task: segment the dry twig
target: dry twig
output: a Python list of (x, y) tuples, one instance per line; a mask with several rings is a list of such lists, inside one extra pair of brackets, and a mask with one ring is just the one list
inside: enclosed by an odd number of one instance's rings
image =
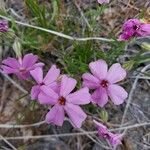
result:
[[(146, 66), (140, 71), (142, 72), (138, 74), (134, 82), (131, 90), (129, 94), (126, 107), (123, 115), (120, 127), (121, 128), (124, 122), (129, 108), (133, 95), (137, 85), (139, 78), (141, 74), (142, 73), (146, 71), (150, 66), (150, 64)], [(127, 131), (124, 131), (124, 135), (125, 133)]]

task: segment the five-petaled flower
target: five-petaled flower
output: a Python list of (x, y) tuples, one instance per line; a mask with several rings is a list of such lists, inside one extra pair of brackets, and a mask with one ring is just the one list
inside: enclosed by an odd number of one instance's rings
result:
[(96, 126), (98, 130), (98, 134), (99, 138), (103, 138), (109, 141), (112, 146), (115, 147), (120, 144), (121, 144), (122, 135), (120, 134), (115, 134), (109, 131), (108, 132), (108, 128), (102, 124), (98, 122), (95, 120), (93, 120), (93, 121)]
[(92, 99), (93, 103), (97, 104), (101, 107), (104, 107), (105, 105), (108, 101), (108, 95), (116, 106), (122, 104), (127, 97), (128, 94), (127, 93), (122, 87), (116, 84), (118, 82), (122, 80), (126, 77), (126, 71), (122, 68), (120, 64), (118, 63), (112, 65), (108, 71), (108, 66), (106, 62), (103, 60), (97, 60), (99, 61), (91, 62), (89, 65), (90, 71), (91, 69), (92, 74), (88, 73), (83, 74), (82, 79), (83, 77), (83, 86), (91, 89), (95, 89), (94, 93), (92, 95)]
[(39, 99), (40, 103), (44, 104), (48, 104), (53, 106), (47, 114), (46, 117), (46, 122), (48, 123), (52, 123), (61, 127), (64, 121), (65, 115), (65, 112), (70, 119), (70, 121), (74, 127), (80, 128), (82, 124), (82, 123), (86, 118), (87, 116), (83, 111), (79, 105), (82, 105), (90, 103), (91, 98), (88, 88), (83, 88), (78, 91), (74, 92), (75, 93), (70, 93), (75, 87), (77, 82), (76, 81), (75, 79), (67, 77), (68, 76), (64, 75), (63, 76), (61, 80), (60, 85), (58, 92), (56, 92), (50, 88), (44, 85), (41, 88), (42, 91), (39, 95)]
[(105, 3), (109, 3), (109, 0), (98, 0), (98, 3), (102, 4)]
[(38, 56), (37, 55), (33, 55), (31, 52), (30, 54), (26, 54), (23, 58), (24, 59), (20, 58), (17, 60), (18, 59), (12, 58), (10, 57), (2, 61), (2, 63), (1, 67), (4, 73), (9, 74), (16, 74), (18, 78), (26, 80), (24, 79), (26, 79), (30, 77), (30, 71), (33, 70), (38, 67), (42, 67), (45, 65), (42, 63), (36, 63), (38, 59)]
[(0, 32), (7, 32), (9, 28), (8, 26), (8, 22), (5, 20), (0, 20)]
[(128, 40), (132, 38), (133, 37), (142, 37), (150, 35), (150, 24), (148, 24), (144, 23), (137, 19), (130, 19), (128, 20), (124, 23), (123, 27), (122, 31), (123, 30), (121, 35), (119, 36), (119, 40)]
[(53, 65), (49, 70), (45, 77), (43, 79), (43, 69), (39, 67), (31, 71), (30, 70), (31, 75), (35, 80), (37, 83), (37, 85), (34, 85), (31, 90), (31, 99), (38, 99), (38, 96), (41, 91), (40, 87), (41, 88), (44, 85), (48, 86), (48, 87), (53, 89), (54, 91), (57, 90), (58, 86), (57, 82), (56, 81), (60, 74), (60, 70), (55, 67), (57, 66)]

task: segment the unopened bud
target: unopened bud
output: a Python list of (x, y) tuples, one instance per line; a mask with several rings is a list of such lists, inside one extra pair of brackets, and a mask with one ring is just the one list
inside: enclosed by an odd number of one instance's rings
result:
[(22, 57), (21, 50), (21, 45), (18, 38), (16, 38), (14, 44), (13, 43), (13, 48), (15, 52), (17, 57), (20, 58)]

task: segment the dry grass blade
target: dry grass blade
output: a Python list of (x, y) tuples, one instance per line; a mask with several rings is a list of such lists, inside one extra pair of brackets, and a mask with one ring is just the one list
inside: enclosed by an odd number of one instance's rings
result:
[[(146, 66), (140, 71), (142, 72), (138, 74), (134, 82), (131, 90), (129, 94), (126, 107), (123, 115), (120, 127), (122, 127), (123, 124), (126, 116), (131, 102), (133, 95), (134, 92), (136, 88), (139, 78), (141, 74), (142, 73), (146, 71), (150, 66), (150, 64)], [(126, 130), (124, 133), (125, 135)]]
[[(97, 131), (88, 131), (90, 132), (84, 131), (86, 132), (71, 133), (58, 134), (46, 135), (40, 135), (30, 136), (26, 136), (10, 137), (3, 137), (7, 140), (13, 140), (28, 139), (37, 139), (46, 138), (61, 137), (75, 136), (82, 135), (93, 134), (97, 134)], [(111, 129), (110, 131), (114, 131), (125, 130), (136, 128), (144, 126), (146, 126), (150, 125), (150, 122), (144, 122), (146, 123), (137, 124), (124, 127), (120, 128)], [(1, 137), (0, 140), (3, 140)], [(13, 124), (11, 127), (13, 128)], [(5, 129), (4, 125), (3, 126)]]
[(17, 150), (14, 146), (1, 135), (0, 134), (0, 138), (8, 145), (13, 149), (11, 150)]
[(0, 124), (0, 128), (25, 128), (32, 127), (39, 126), (45, 123), (45, 121), (40, 121), (42, 122), (33, 123), (35, 124), (24, 125), (20, 125), (6, 124)]

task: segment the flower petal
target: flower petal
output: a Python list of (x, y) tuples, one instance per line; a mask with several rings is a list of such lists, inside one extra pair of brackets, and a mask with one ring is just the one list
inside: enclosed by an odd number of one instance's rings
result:
[(94, 89), (98, 87), (100, 82), (99, 79), (98, 79), (91, 74), (89, 73), (85, 73), (82, 75), (83, 81), (83, 87), (87, 87), (91, 89)]
[(66, 100), (70, 103), (80, 105), (86, 104), (90, 103), (91, 97), (90, 92), (89, 94), (89, 89), (87, 88), (84, 88), (80, 89), (80, 90), (68, 95), (66, 98)]
[(30, 72), (31, 76), (33, 77), (38, 84), (42, 83), (43, 77), (43, 72), (42, 68), (39, 67), (31, 71)]
[(15, 59), (10, 57), (2, 61), (2, 64), (6, 65), (12, 68), (16, 69), (20, 67), (20, 65), (18, 61)]
[(49, 87), (43, 85), (43, 87), (42, 85), (40, 89), (41, 89), (40, 95), (39, 93), (38, 99), (41, 104), (48, 104), (52, 105), (56, 104), (59, 97), (57, 93), (55, 93), (51, 88), (47, 88)]
[(102, 4), (105, 3), (109, 3), (109, 0), (98, 0), (98, 3)]
[(33, 100), (38, 99), (38, 96), (40, 92), (40, 86), (38, 85), (36, 85), (32, 87), (31, 92), (31, 99)]
[(48, 123), (52, 123), (56, 125), (61, 126), (63, 125), (65, 115), (64, 112), (64, 108), (62, 106), (56, 105), (55, 106), (54, 105), (48, 113), (47, 113), (45, 121)]
[(82, 123), (86, 118), (87, 116), (83, 111), (78, 105), (75, 105), (70, 103), (66, 103), (65, 108), (64, 106), (66, 113), (67, 111), (67, 114), (69, 117), (74, 127), (80, 128), (82, 124)]
[(18, 70), (4, 65), (1, 66), (1, 67), (4, 73), (8, 74), (17, 73), (18, 71)]
[(105, 129), (106, 131), (107, 129), (107, 127), (102, 124), (103, 123), (98, 122), (95, 120), (93, 120), (94, 123), (98, 129), (101, 128)]
[(107, 92), (105, 88), (99, 88), (95, 90), (95, 91), (92, 95), (92, 99), (93, 103), (95, 103), (99, 105), (100, 107), (104, 107), (107, 103), (108, 101), (108, 97)]
[(38, 96), (39, 103), (42, 104), (55, 105), (57, 102), (55, 99), (51, 98), (44, 93), (45, 92), (40, 92)]
[(122, 141), (122, 134), (115, 134), (111, 133), (109, 134), (110, 136), (109, 141), (112, 146), (115, 147), (118, 145), (122, 144), (121, 139)]
[(99, 61), (91, 62), (89, 65), (89, 67), (93, 75), (100, 79), (104, 79), (105, 78), (107, 74), (107, 70), (108, 68), (107, 63), (103, 60), (97, 60)]
[(108, 90), (108, 94), (115, 105), (119, 105), (123, 103), (126, 98), (127, 98), (128, 94), (121, 86), (114, 84), (113, 85), (109, 85)]
[(46, 64), (39, 62), (41, 63), (36, 63), (33, 65), (27, 68), (25, 68), (29, 71), (31, 71), (37, 68), (41, 68)]
[(36, 63), (32, 66), (28, 68), (33, 69), (34, 69), (38, 67), (42, 67), (46, 64), (40, 62), (38, 63)]
[(46, 85), (47, 87), (52, 89), (54, 92), (59, 93), (60, 93), (60, 85), (56, 82), (54, 82), (48, 85)]
[(59, 97), (57, 93), (55, 92), (50, 88), (48, 87), (50, 86), (46, 86), (45, 85), (41, 86), (41, 91), (45, 92), (44, 93), (50, 97), (55, 98), (53, 99), (58, 99)]
[(22, 66), (25, 68), (31, 67), (37, 62), (38, 58), (38, 56), (37, 55), (33, 55), (31, 52), (30, 54), (26, 54), (23, 59), (22, 62)]
[(118, 82), (122, 80), (126, 77), (126, 73), (125, 69), (123, 69), (119, 63), (115, 63), (117, 64), (113, 64), (108, 71), (107, 78), (106, 76), (107, 80), (111, 83), (115, 83)]
[(150, 35), (150, 24), (143, 24), (141, 27), (141, 32), (143, 33), (143, 37), (144, 36)]
[(57, 66), (53, 65), (49, 70), (43, 81), (46, 85), (47, 85), (55, 81), (57, 81), (55, 80), (59, 77), (60, 73), (60, 70), (55, 67)]
[(122, 33), (119, 37), (118, 41), (126, 41), (130, 39), (132, 35), (126, 33)]
[(61, 82), (60, 93), (61, 96), (65, 97), (75, 88), (77, 81), (75, 79), (67, 77), (65, 74), (62, 78)]

